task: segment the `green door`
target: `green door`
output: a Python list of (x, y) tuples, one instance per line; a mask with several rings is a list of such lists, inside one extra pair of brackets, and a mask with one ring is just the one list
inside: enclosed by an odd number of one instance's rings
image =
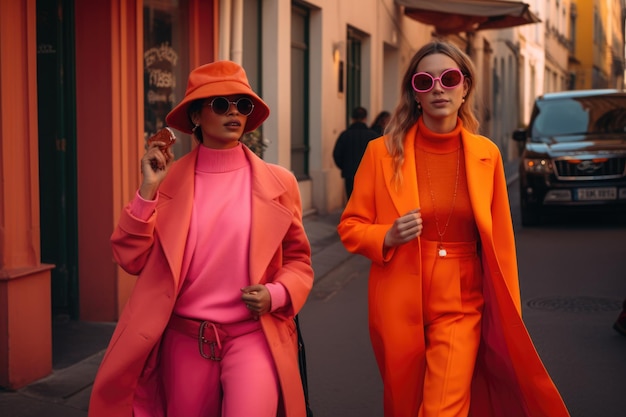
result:
[(41, 262), (56, 265), (52, 272), (52, 317), (61, 316), (78, 318), (77, 233), (75, 94), (75, 80), (73, 0), (37, 0), (37, 63), (38, 97), (39, 165), (40, 198)]

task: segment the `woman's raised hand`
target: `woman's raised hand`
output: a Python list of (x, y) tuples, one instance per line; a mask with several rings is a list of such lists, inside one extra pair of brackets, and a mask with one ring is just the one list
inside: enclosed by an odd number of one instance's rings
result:
[(141, 168), (143, 179), (139, 190), (141, 197), (147, 200), (152, 200), (155, 198), (158, 188), (163, 180), (167, 175), (169, 168), (174, 160), (174, 154), (171, 147), (165, 147), (165, 143), (160, 141), (156, 141), (149, 144), (146, 152), (141, 160)]

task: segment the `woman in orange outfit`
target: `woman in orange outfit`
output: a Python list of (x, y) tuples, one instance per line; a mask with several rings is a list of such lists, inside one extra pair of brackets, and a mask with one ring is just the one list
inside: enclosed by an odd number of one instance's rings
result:
[(415, 53), (403, 78), (401, 96), (384, 136), (370, 143), (356, 175), (354, 191), (342, 215), (338, 231), (347, 250), (371, 258), (369, 289), (369, 323), (371, 340), (384, 385), (384, 409), (386, 417), (569, 417), (560, 395), (540, 360), (522, 320), (515, 245), (506, 184), (501, 155), (495, 143), (477, 133), (478, 123), (473, 113), (474, 70), (469, 57), (452, 44), (434, 40)]

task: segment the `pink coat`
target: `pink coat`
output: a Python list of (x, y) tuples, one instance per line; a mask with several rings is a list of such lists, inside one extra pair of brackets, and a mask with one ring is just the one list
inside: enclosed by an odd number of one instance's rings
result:
[[(197, 153), (197, 148), (174, 163), (160, 188), (156, 214), (144, 222), (130, 216), (127, 206), (121, 214), (118, 225), (111, 238), (115, 259), (124, 270), (139, 277), (120, 318), (95, 380), (90, 401), (89, 417), (101, 417), (164, 416), (163, 397), (159, 388), (159, 342), (170, 317), (184, 277), (180, 276), (192, 209), (194, 186), (194, 172)], [(310, 246), (303, 227), (301, 201), (297, 182), (292, 173), (281, 167), (264, 162), (244, 146), (245, 151), (252, 168), (252, 218), (250, 252), (250, 270), (251, 284), (279, 282), (285, 287), (291, 300), (291, 307), (261, 316), (261, 323), (277, 367), (281, 390), (279, 415), (287, 417), (306, 417), (305, 404), (297, 357), (297, 339), (293, 317), (303, 306), (313, 285)]]

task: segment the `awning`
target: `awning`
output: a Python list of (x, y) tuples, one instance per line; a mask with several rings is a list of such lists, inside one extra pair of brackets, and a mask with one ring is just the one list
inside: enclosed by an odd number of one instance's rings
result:
[(530, 11), (528, 4), (522, 2), (498, 0), (395, 0), (396, 4), (405, 6), (405, 15), (422, 23), (435, 26), (437, 33), (446, 34), (475, 31), (489, 29), (499, 29), (540, 22), (541, 21), (535, 14)]

